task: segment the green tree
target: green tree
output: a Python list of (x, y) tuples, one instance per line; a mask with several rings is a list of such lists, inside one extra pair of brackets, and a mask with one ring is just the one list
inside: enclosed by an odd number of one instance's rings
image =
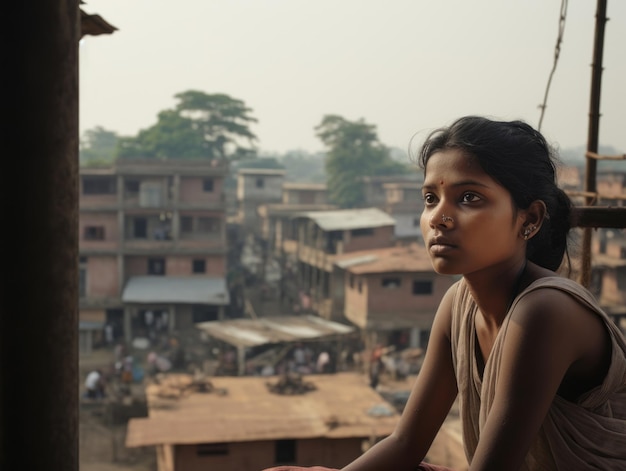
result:
[(80, 165), (85, 166), (101, 165), (110, 163), (115, 159), (117, 144), (120, 138), (114, 131), (107, 130), (100, 126), (96, 126), (94, 129), (85, 130), (79, 144), (79, 157)]
[(349, 121), (340, 116), (334, 115), (325, 115), (319, 125), (315, 127), (316, 134), (327, 148), (327, 152), (325, 164), (329, 200), (343, 208), (361, 207), (365, 202), (364, 198), (362, 177), (369, 176), (402, 174), (407, 171), (406, 166), (392, 159), (388, 148), (379, 141), (375, 126), (367, 123), (362, 119), (355, 121)]
[(174, 95), (178, 102), (175, 108), (161, 111), (156, 124), (139, 132), (137, 136), (121, 139), (118, 149), (118, 156), (136, 158), (140, 157), (166, 159), (189, 158), (208, 159), (233, 160), (256, 155), (255, 142), (257, 138), (250, 129), (250, 124), (258, 121), (249, 114), (253, 111), (246, 106), (244, 102), (224, 94), (209, 94), (199, 91), (190, 90)]

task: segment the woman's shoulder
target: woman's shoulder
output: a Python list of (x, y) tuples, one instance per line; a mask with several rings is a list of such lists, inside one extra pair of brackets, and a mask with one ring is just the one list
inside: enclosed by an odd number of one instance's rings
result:
[[(542, 303), (547, 308), (561, 310), (567, 305), (571, 306), (576, 305), (586, 312), (590, 310), (601, 314), (603, 318), (606, 316), (594, 295), (587, 289), (576, 281), (562, 276), (554, 275), (539, 278), (530, 283), (518, 296), (514, 304), (519, 303), (525, 304), (530, 303), (540, 303), (539, 308)], [(561, 302), (566, 305), (560, 305)]]
[(578, 339), (582, 342), (594, 332), (598, 334), (598, 338), (604, 337), (608, 325), (610, 320), (591, 293), (576, 281), (558, 276), (540, 278), (531, 283), (517, 298), (511, 310), (511, 319), (533, 337), (546, 333)]

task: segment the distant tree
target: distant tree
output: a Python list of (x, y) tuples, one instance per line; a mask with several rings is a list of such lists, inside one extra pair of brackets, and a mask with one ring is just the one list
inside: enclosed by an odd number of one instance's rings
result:
[(107, 130), (100, 126), (96, 126), (94, 129), (85, 130), (79, 144), (79, 161), (82, 166), (102, 165), (110, 163), (115, 159), (117, 144), (120, 138), (116, 132)]
[(257, 138), (250, 129), (249, 125), (258, 121), (250, 115), (252, 110), (246, 106), (244, 102), (224, 94), (209, 94), (199, 91), (190, 90), (174, 95), (178, 102), (175, 108), (161, 111), (156, 124), (139, 132), (137, 136), (121, 139), (118, 148), (119, 157), (171, 159), (183, 158), (233, 160), (256, 155), (255, 142)]
[(343, 208), (352, 208), (361, 206), (365, 203), (362, 177), (368, 176), (401, 174), (407, 171), (406, 166), (393, 160), (390, 156), (389, 149), (379, 141), (375, 126), (367, 123), (362, 119), (355, 121), (349, 121), (340, 116), (334, 115), (326, 115), (315, 129), (317, 135), (327, 148), (327, 152), (325, 164), (329, 200)]
[(312, 153), (302, 150), (290, 150), (280, 157), (280, 161), (284, 166), (287, 172), (287, 178), (291, 181), (307, 182), (322, 183), (326, 183), (325, 162), (325, 156), (322, 152)]

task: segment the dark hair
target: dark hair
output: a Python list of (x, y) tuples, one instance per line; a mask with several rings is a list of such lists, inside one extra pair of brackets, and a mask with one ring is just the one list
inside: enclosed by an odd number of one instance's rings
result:
[(509, 191), (515, 205), (520, 209), (527, 209), (533, 201), (540, 200), (546, 204), (547, 214), (538, 233), (528, 241), (526, 255), (529, 260), (551, 270), (558, 270), (567, 251), (567, 242), (570, 225), (571, 200), (556, 184), (556, 158), (544, 137), (537, 131), (523, 121), (495, 121), (483, 117), (469, 116), (458, 119), (449, 126), (435, 130), (428, 136), (419, 153), (419, 164), (425, 171), (428, 160), (436, 152), (448, 149), (458, 149), (470, 157), (475, 158), (484, 171)]

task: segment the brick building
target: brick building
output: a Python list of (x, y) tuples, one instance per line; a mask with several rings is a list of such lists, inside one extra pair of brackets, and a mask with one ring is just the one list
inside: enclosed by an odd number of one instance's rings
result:
[[(223, 318), (224, 308), (229, 302), (229, 293), (225, 282), (226, 264), (225, 209), (222, 187), (228, 168), (213, 161), (173, 161), (122, 159), (107, 168), (80, 168), (79, 231), (79, 269), (80, 321), (88, 327), (112, 325), (114, 337), (130, 341), (135, 336), (145, 336), (155, 329), (162, 332), (190, 328), (197, 322)], [(91, 339), (89, 330), (81, 332), (81, 345), (88, 350)]]
[[(437, 274), (433, 269), (426, 248), (422, 245), (414, 243), (408, 246), (401, 246), (343, 255), (337, 258), (335, 262), (336, 270), (341, 270), (344, 277), (336, 276), (338, 283), (335, 295), (337, 300), (343, 298), (345, 318), (362, 330), (368, 347), (378, 343), (395, 346), (399, 349), (410, 347), (425, 347), (429, 336), (432, 323), (441, 298), (458, 277)], [(338, 296), (341, 285), (343, 288), (343, 296)]]

